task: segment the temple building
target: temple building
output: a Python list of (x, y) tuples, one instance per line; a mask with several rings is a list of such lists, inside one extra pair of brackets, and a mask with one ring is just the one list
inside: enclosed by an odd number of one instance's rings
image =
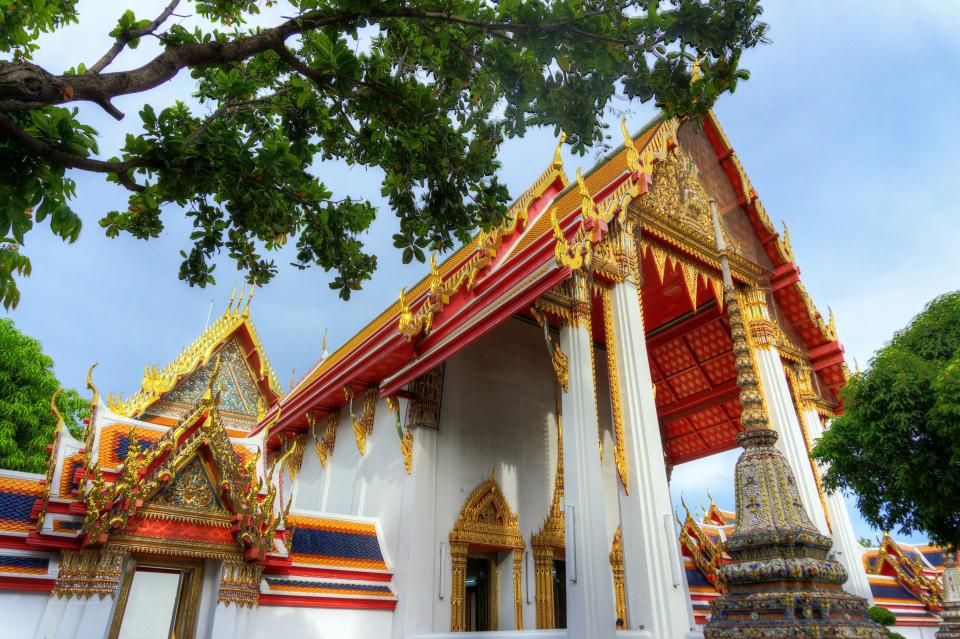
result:
[[(818, 312), (801, 282), (786, 230), (775, 229), (715, 116), (698, 123), (658, 117), (633, 135), (623, 126), (623, 143), (589, 170), (569, 176), (557, 151), (535, 183), (514, 202), (502, 226), (483, 233), (441, 262), (431, 258), (430, 273), (283, 393), (249, 317), (250, 297), (244, 295), (166, 368), (147, 367), (139, 391), (129, 398), (101, 397), (91, 376), (91, 419), (79, 439), (58, 426), (45, 476), (0, 470), (0, 612), (10, 636), (55, 639), (252, 638), (281, 636), (435, 639), (476, 631), (534, 637), (702, 637), (711, 609), (728, 589), (722, 567), (732, 561), (724, 543), (736, 528), (736, 516), (712, 505), (703, 518), (675, 516), (669, 486), (672, 467), (738, 447), (745, 396), (764, 412), (788, 471), (785, 490), (814, 540), (832, 541), (829, 559), (849, 601), (889, 602), (909, 637), (931, 637), (938, 607), (938, 551), (893, 543), (863, 553), (842, 497), (825, 493), (809, 448), (838, 411), (847, 368), (833, 324)], [(859, 612), (791, 608), (791, 621), (828, 624), (844, 615), (854, 637), (878, 636)], [(746, 383), (743, 365), (757, 372), (754, 388)], [(777, 503), (738, 504), (738, 508), (780, 508)]]

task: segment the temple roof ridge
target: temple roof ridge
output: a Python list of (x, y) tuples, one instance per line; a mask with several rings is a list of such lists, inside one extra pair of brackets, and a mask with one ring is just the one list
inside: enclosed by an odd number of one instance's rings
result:
[[(233, 292), (226, 310), (193, 341), (162, 369), (157, 366), (145, 366), (140, 389), (124, 401), (119, 394), (110, 394), (107, 399), (107, 406), (114, 415), (129, 418), (137, 418), (165, 394), (173, 390), (182, 379), (207, 363), (215, 352), (241, 327), (245, 328), (251, 342), (259, 363), (259, 377), (265, 380), (271, 392), (278, 398), (284, 394), (274, 371), (268, 360), (250, 317), (250, 307), (254, 294), (252, 285), (248, 295), (245, 286), (235, 307), (236, 287)], [(260, 412), (265, 412), (265, 406)]]

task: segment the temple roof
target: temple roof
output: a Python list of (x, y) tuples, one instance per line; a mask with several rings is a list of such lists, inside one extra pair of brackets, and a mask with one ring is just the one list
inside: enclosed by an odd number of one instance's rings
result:
[[(809, 358), (828, 402), (834, 400), (846, 377), (842, 351), (831, 323), (825, 322), (801, 284), (787, 235), (781, 236), (771, 222), (713, 113), (700, 126), (657, 117), (572, 183), (568, 180), (558, 153), (539, 179), (512, 205), (502, 227), (475, 235), (474, 239), (438, 265), (432, 258), (430, 273), (326, 359), (319, 361), (282, 401), (283, 415), (274, 434), (288, 428), (306, 429), (308, 410), (315, 418), (338, 409), (347, 400), (342, 388), (378, 387), (381, 397), (391, 395), (509, 316), (523, 311), (539, 296), (567, 277), (570, 269), (557, 266), (554, 255), (557, 231), (571, 242), (587, 209), (602, 216), (645, 200), (654, 166), (676, 154), (670, 152), (680, 144), (705, 175), (700, 175), (712, 198), (715, 194), (735, 253), (730, 257), (736, 280), (766, 282), (784, 325), (784, 357)], [(711, 233), (691, 227), (678, 232), (644, 212), (644, 233), (682, 257), (666, 257), (647, 246), (643, 257), (664, 274), (686, 288), (694, 305), (709, 302), (706, 292), (718, 290), (719, 268)], [(674, 300), (658, 299), (656, 304), (644, 304), (647, 313), (662, 313), (647, 325), (648, 331), (673, 318), (664, 313), (682, 312)], [(723, 423), (735, 424), (739, 413), (732, 407), (723, 417)], [(700, 263), (699, 276), (687, 266)], [(276, 407), (267, 413), (271, 421), (276, 415)], [(686, 144), (695, 135), (696, 149)], [(706, 278), (706, 289), (698, 283)]]
[(282, 391), (250, 319), (249, 310), (253, 295), (252, 287), (248, 296), (243, 293), (234, 309), (235, 291), (225, 312), (163, 369), (151, 365), (145, 368), (140, 390), (126, 400), (110, 395), (107, 403), (114, 414), (170, 425), (182, 417), (199, 398), (211, 374), (214, 356), (219, 355), (222, 361), (220, 376), (221, 409), (226, 425), (234, 431), (248, 431), (282, 395)]

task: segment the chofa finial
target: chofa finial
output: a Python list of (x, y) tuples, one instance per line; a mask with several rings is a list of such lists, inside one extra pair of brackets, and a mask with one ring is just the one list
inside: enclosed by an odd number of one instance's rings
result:
[(621, 131), (624, 139), (624, 143), (627, 153), (626, 159), (628, 168), (631, 172), (639, 172), (642, 168), (640, 160), (640, 156), (633, 139), (628, 130), (626, 118), (621, 119)]
[(561, 130), (560, 136), (555, 152), (552, 164), (553, 167), (559, 171), (562, 171), (563, 167), (563, 161), (561, 155), (561, 151), (562, 147), (566, 140), (566, 133)]
[(249, 311), (250, 307), (254, 294), (255, 290), (255, 286), (251, 285), (249, 295), (248, 297), (242, 313), (242, 317), (247, 318), (249, 317)]
[(231, 312), (236, 296), (237, 289), (235, 284), (233, 288), (228, 306), (225, 313), (225, 316), (230, 316)]
[(51, 397), (50, 408), (51, 413), (56, 417), (57, 421), (54, 432), (57, 433), (64, 427), (64, 419), (57, 406), (56, 402), (58, 397), (62, 391), (62, 388), (58, 387)]

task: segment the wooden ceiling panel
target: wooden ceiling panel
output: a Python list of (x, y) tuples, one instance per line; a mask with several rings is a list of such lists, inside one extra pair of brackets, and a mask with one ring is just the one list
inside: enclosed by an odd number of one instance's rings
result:
[(711, 389), (711, 385), (698, 367), (692, 367), (668, 378), (667, 381), (677, 398), (682, 399), (696, 393)]

